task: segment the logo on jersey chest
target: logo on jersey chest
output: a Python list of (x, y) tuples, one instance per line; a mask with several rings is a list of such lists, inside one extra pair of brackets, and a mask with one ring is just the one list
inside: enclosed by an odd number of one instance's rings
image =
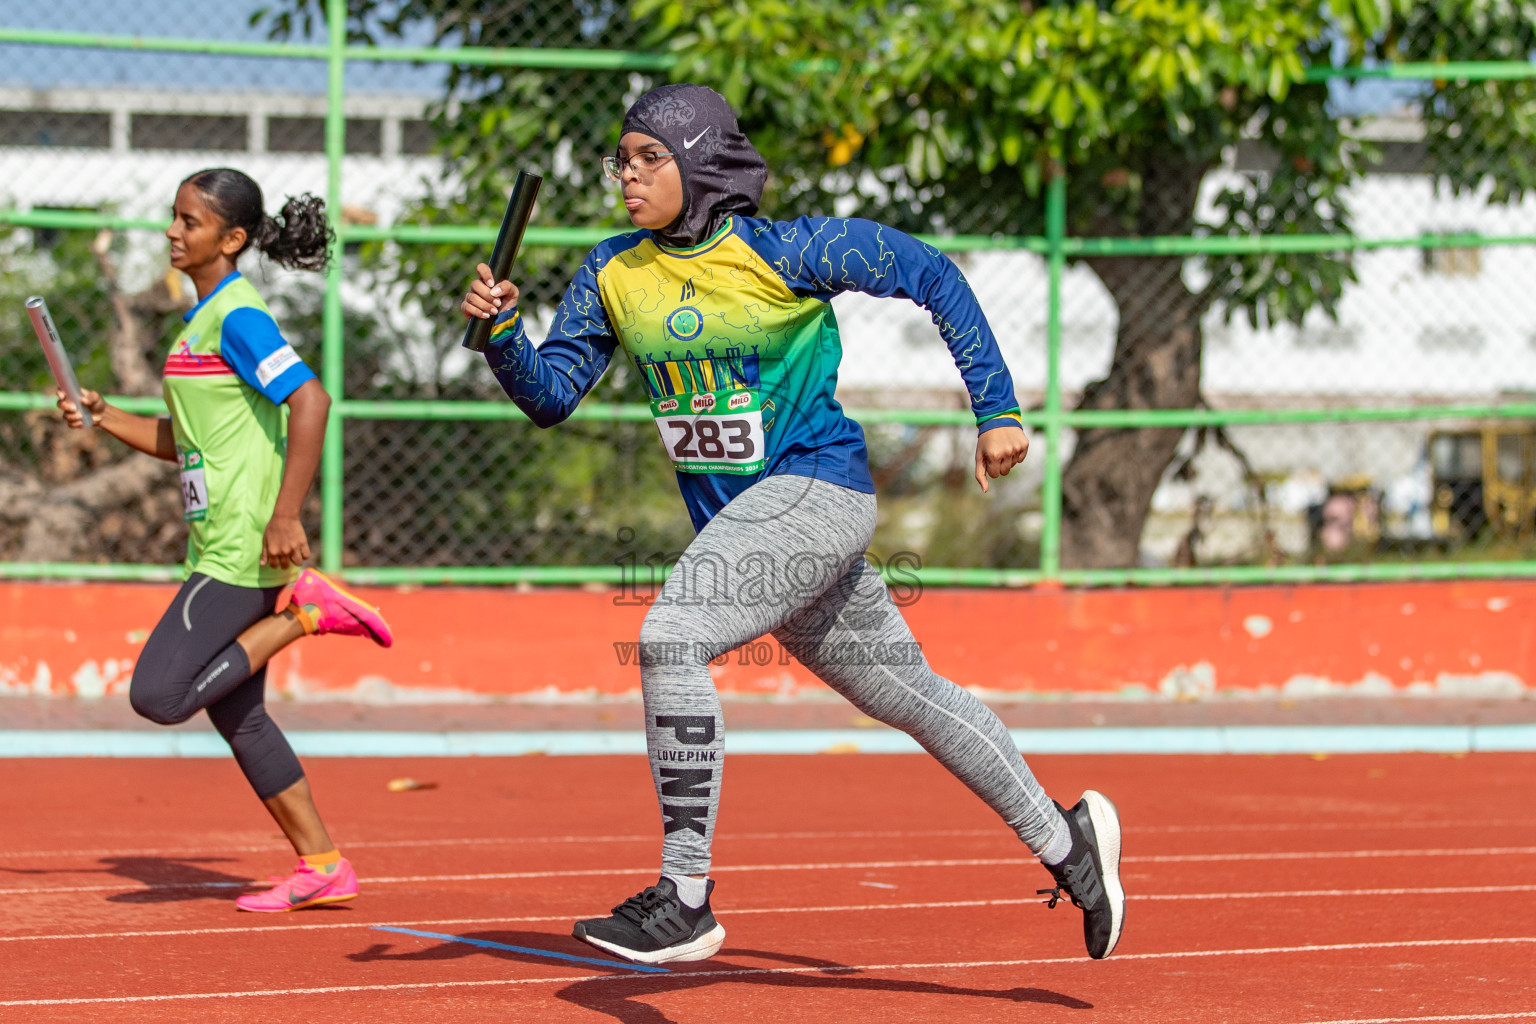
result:
[(703, 326), (702, 315), (696, 308), (689, 306), (682, 306), (670, 313), (665, 320), (665, 327), (668, 334), (676, 340), (686, 342), (694, 340), (701, 334)]

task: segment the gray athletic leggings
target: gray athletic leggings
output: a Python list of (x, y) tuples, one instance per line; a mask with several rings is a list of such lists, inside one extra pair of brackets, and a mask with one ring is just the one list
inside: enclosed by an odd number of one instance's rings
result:
[(865, 714), (908, 733), (984, 801), (1038, 854), (1051, 839), (1060, 815), (1030, 772), (998, 717), (969, 692), (932, 672), (879, 574), (863, 559), (876, 523), (876, 496), (804, 476), (767, 477), (738, 496), (706, 525), (684, 552), (643, 622), (639, 650), (650, 762), (664, 821), (663, 871), (676, 874), (707, 874), (722, 779), (724, 744), (721, 705), (708, 668), (708, 661), (771, 632), (793, 656)]
[(236, 640), (243, 631), (272, 613), (282, 587), (254, 588), (233, 586), (194, 572), (185, 583), (153, 631), (134, 667), (129, 699), (136, 713), (161, 725), (181, 723), (205, 708), (212, 723), (231, 747), (237, 763), (260, 799), (269, 800), (304, 777), (295, 753), (264, 707), (265, 666), (252, 675), (248, 659)]

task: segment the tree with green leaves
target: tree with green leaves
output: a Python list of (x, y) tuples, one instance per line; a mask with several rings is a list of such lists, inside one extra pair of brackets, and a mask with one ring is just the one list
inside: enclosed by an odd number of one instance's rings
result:
[[(650, 424), (577, 421), (551, 432), (523, 423), (378, 421), (359, 421), (348, 426), (346, 551), (369, 564), (607, 564), (638, 530), (637, 546), (656, 551), (682, 550), (690, 530), (677, 513), (677, 490)], [(451, 67), (431, 116), (443, 170), (406, 209), (406, 223), (464, 225), (499, 221), (518, 170), (535, 170), (546, 179), (531, 223), (542, 226), (628, 226), (618, 195), (603, 178), (599, 160), (629, 104), (651, 81), (626, 71), (553, 70), (463, 65)], [(437, 366), (426, 383), (379, 371), (390, 362), (387, 346), (361, 339), (350, 313), (347, 322), (347, 395), (360, 398), (499, 399), (503, 394), (488, 372), (444, 375), (440, 364), (459, 354), (464, 320), (458, 306), (475, 262), (489, 256), (489, 246), (384, 243), (364, 245), (360, 258), (374, 281), (436, 324)], [(636, 50), (643, 32), (624, 0), (561, 4), (516, 0), (487, 4), (456, 0), (349, 0), (348, 40), (382, 45), (428, 26), (433, 45)], [(567, 247), (524, 247), (516, 271), (533, 319), (556, 304), (585, 252)], [(250, 16), (277, 38), (310, 38), (324, 22), (324, 0), (280, 0)], [(615, 363), (590, 398), (600, 402), (645, 402), (644, 386), (629, 364)]]
[[(1498, 0), (1080, 0), (1076, 2), (823, 0), (639, 0), (636, 13), (654, 22), (646, 41), (676, 54), (675, 78), (718, 84), (744, 112), (744, 123), (770, 154), (781, 196), (796, 196), (796, 211), (851, 193), (860, 195), (859, 213), (911, 230), (1042, 234), (1046, 181), (1065, 174), (1070, 233), (1101, 237), (1350, 233), (1348, 187), (1369, 170), (1375, 150), (1349, 135), (1332, 106), (1330, 85), (1307, 79), (1308, 69), (1337, 63), (1526, 59), (1536, 46), (1536, 6)], [(1202, 320), (1212, 308), (1255, 324), (1299, 323), (1314, 308), (1331, 316), (1353, 275), (1347, 253), (1269, 253), (1206, 257), (1197, 276), (1179, 256), (1085, 256), (1115, 302), (1120, 316), (1111, 367), (1081, 396), (1080, 409), (1187, 409), (1201, 406)], [(1063, 566), (1133, 566), (1153, 494), (1175, 456), (1183, 429), (1090, 429), (1080, 431), (1063, 480)], [(1421, 102), (1431, 175), (1458, 194), (1488, 188), (1491, 202), (1517, 200), (1536, 183), (1536, 82), (1427, 82)], [(1273, 168), (1219, 193), (1211, 217), (1196, 207), (1202, 183), (1243, 140), (1271, 151)]]
[[(1333, 107), (1335, 87), (1308, 78), (1309, 69), (1341, 63), (1526, 59), (1536, 48), (1536, 6), (1511, 0), (952, 0), (638, 0), (566, 5), (512, 0), (489, 6), (458, 0), (350, 0), (354, 36), (428, 19), (441, 43), (646, 48), (674, 55), (671, 78), (713, 85), (730, 99), (773, 169), (763, 210), (770, 217), (833, 212), (834, 205), (912, 231), (1041, 235), (1047, 183), (1064, 174), (1072, 234), (1106, 237), (1350, 234), (1348, 187), (1370, 170), (1374, 148), (1351, 136)], [(1332, 316), (1353, 274), (1347, 253), (1268, 252), (1204, 258), (1198, 275), (1178, 256), (1084, 256), (1119, 309), (1117, 336), (1109, 371), (1084, 389), (1080, 409), (1187, 409), (1201, 406), (1202, 322), (1212, 310), (1259, 324), (1299, 323), (1314, 309)], [(459, 68), (449, 82), (459, 111), (445, 104), (436, 121), (465, 198), (421, 207), (422, 219), (494, 220), (513, 174), (523, 161), (551, 168), (562, 144), (578, 153), (613, 135), (624, 105), (638, 88), (608, 74)], [(1178, 452), (1182, 428), (1081, 430), (1063, 480), (1063, 566), (1100, 567), (1134, 565), (1152, 496)], [(1429, 173), (1457, 194), (1485, 190), (1490, 202), (1518, 200), (1536, 181), (1536, 81), (1426, 82), (1421, 99)], [(1240, 141), (1269, 150), (1273, 167), (1222, 191), (1207, 212), (1196, 203), (1203, 183)], [(428, 312), (440, 313), (463, 269), (455, 253), (451, 273), (425, 253), (403, 270)], [(542, 211), (546, 223), (616, 223), (619, 213), (597, 190), (575, 188), (561, 206)], [(290, 0), (282, 18), (313, 17), (317, 0)], [(553, 285), (571, 261), (560, 258), (540, 265)], [(576, 160), (566, 174), (574, 185), (596, 176)]]
[[(555, 70), (498, 66), (450, 65), (441, 97), (430, 112), (444, 171), (439, 179), (424, 183), (426, 195), (409, 205), (403, 221), (419, 224), (497, 223), (519, 169), (536, 169), (546, 179), (531, 223), (543, 226), (620, 226), (628, 223), (616, 193), (604, 182), (596, 141), (612, 137), (628, 105), (650, 81), (625, 71)], [(635, 50), (641, 43), (642, 25), (633, 20), (627, 0), (558, 3), (518, 0), (477, 3), (466, 0), (348, 0), (348, 42), (382, 45), (427, 26), (431, 45), (453, 46)], [(407, 300), (436, 321), (451, 325), (462, 320), (458, 305), (475, 251), (457, 243), (365, 248), (365, 256)], [(556, 248), (526, 248), (518, 260), (519, 280), (530, 297), (553, 295), (546, 305), (553, 306), (583, 254)], [(255, 10), (250, 18), (276, 38), (311, 38), (324, 22), (325, 0), (282, 0)], [(481, 383), (499, 395), (487, 375)], [(451, 330), (443, 338), (458, 346)]]

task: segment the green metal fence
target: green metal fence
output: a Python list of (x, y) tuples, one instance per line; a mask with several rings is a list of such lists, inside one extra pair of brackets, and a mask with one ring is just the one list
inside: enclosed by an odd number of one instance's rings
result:
[[(348, 508), (379, 511), (381, 480), (371, 476), (364, 490), (348, 491), (357, 474), (347, 468), (348, 439), (364, 437), (370, 446), (359, 454), (399, 469), (391, 500), (419, 504), (450, 500), (439, 494), (415, 494), (409, 450), (422, 447), (447, 475), (472, 473), (487, 430), (519, 430), (519, 444), (536, 453), (534, 435), (510, 401), (374, 397), (347, 376), (348, 314), (344, 307), (345, 250), (359, 244), (464, 245), (467, 265), (494, 240), (495, 225), (351, 224), (342, 215), (342, 177), (347, 158), (346, 70), (363, 62), (439, 63), (571, 71), (659, 72), (670, 66), (663, 55), (598, 50), (489, 48), (443, 49), (349, 45), (345, 34), (345, 0), (327, 0), (328, 38), (324, 45), (123, 36), (0, 27), (0, 43), (52, 48), (59, 53), (111, 50), (253, 58), (282, 62), (324, 62), (327, 72), (324, 142), (327, 205), (337, 228), (336, 256), (319, 297), (319, 362), (323, 384), (335, 399), (321, 470), (318, 507), (319, 548), (322, 567), (365, 583), (573, 584), (622, 582), (624, 557), (592, 558), (585, 564), (541, 565), (538, 551), (518, 550), (514, 541), (483, 552), (485, 564), (380, 564), (381, 558), (345, 558)], [(1412, 401), (1308, 407), (1071, 411), (1063, 382), (1064, 285), (1071, 261), (1084, 257), (1195, 256), (1241, 252), (1454, 251), (1536, 246), (1536, 231), (1492, 235), (1462, 231), (1369, 237), (1295, 234), (1276, 237), (1087, 238), (1066, 233), (1072, 183), (1059, 175), (1047, 186), (1045, 236), (948, 235), (927, 240), (954, 255), (1017, 250), (1045, 258), (1044, 375), (1039, 404), (1025, 413), (1025, 423), (1036, 431), (1043, 468), (1038, 501), (1038, 557), (985, 568), (928, 564), (918, 571), (925, 584), (1011, 586), (1047, 581), (1075, 585), (1336, 581), (1534, 575), (1536, 565), (1523, 546), (1459, 558), (1245, 564), (1065, 571), (1061, 564), (1063, 453), (1073, 432), (1084, 428), (1241, 427), (1517, 420), (1536, 416), (1536, 402), (1524, 399), (1426, 403)], [(114, 216), (111, 212), (6, 208), (0, 193), (0, 225), (44, 231), (157, 231), (165, 226), (155, 218)], [(1536, 78), (1536, 64), (1467, 63), (1314, 70), (1312, 77), (1499, 80)], [(174, 577), (177, 567), (123, 559), (106, 562), (0, 562), (0, 575), (16, 578), (161, 579)], [(611, 424), (616, 433), (602, 441), (639, 453), (650, 411), (642, 402), (587, 401), (573, 420)], [(849, 411), (865, 425), (889, 424), (911, 429), (970, 426), (966, 409), (870, 407)], [(524, 244), (529, 247), (587, 247), (610, 233), (606, 228), (532, 227)], [(0, 391), (0, 416), (52, 407), (50, 397), (32, 390)], [(159, 399), (141, 396), (113, 399), (132, 411), (160, 412)], [(384, 534), (370, 549), (377, 552), (399, 541)], [(510, 514), (504, 509), (481, 510), (489, 520)], [(394, 425), (376, 437), (366, 432), (379, 423)], [(456, 335), (456, 321), (442, 329)]]

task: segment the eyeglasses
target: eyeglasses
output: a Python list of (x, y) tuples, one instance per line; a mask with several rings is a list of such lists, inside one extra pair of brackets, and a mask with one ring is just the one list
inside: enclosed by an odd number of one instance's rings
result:
[(604, 157), (601, 162), (605, 174), (610, 180), (621, 181), (624, 169), (628, 167), (641, 177), (649, 178), (653, 172), (668, 159), (676, 155), (672, 151), (652, 150), (644, 150), (626, 158), (615, 156)]

